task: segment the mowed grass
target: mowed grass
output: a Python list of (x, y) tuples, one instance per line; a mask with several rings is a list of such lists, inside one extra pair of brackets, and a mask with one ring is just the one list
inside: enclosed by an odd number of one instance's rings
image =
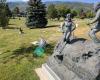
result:
[[(54, 21), (48, 20), (48, 23), (47, 28), (45, 28), (39, 29), (41, 28), (35, 29), (30, 29), (25, 26), (25, 18), (21, 18), (21, 20), (17, 19), (11, 19), (9, 25), (9, 29), (2, 30), (4, 29), (0, 28), (0, 60), (0, 80), (39, 80), (39, 79), (34, 70), (35, 69), (39, 67), (41, 67), (42, 64), (45, 63), (49, 56), (53, 53), (53, 49), (55, 44), (58, 41), (62, 34), (59, 30), (59, 26), (62, 21), (60, 21), (52, 20)], [(34, 57), (32, 53), (33, 53), (35, 47), (31, 44), (31, 42), (39, 40), (40, 37), (44, 37), (47, 41), (49, 45), (46, 49), (45, 55), (42, 57)], [(79, 37), (88, 38), (87, 31), (88, 33), (89, 27), (85, 24), (89, 21), (87, 19), (83, 20), (79, 19), (75, 19), (75, 21), (78, 25), (78, 26), (75, 32), (75, 36)], [(20, 28), (20, 27), (24, 30), (24, 34), (23, 35), (19, 34), (19, 30), (15, 28)]]

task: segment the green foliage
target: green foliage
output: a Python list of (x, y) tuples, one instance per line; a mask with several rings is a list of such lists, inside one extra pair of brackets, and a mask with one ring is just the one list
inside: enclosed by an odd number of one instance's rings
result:
[(7, 3), (6, 5), (6, 13), (8, 17), (11, 17), (12, 15), (12, 13)]
[(83, 9), (81, 9), (79, 15), (80, 18), (82, 19), (86, 18), (86, 14)]
[(77, 16), (78, 14), (76, 10), (71, 10), (72, 16), (73, 17)]
[(5, 28), (8, 24), (9, 21), (7, 9), (6, 0), (1, 0), (0, 3), (0, 26), (3, 28)]
[(94, 13), (91, 11), (87, 11), (86, 16), (88, 18), (93, 18), (94, 17)]
[(1, 16), (0, 19), (0, 26), (3, 28), (7, 27), (9, 20), (7, 16), (5, 16), (5, 14)]
[(86, 18), (86, 9), (84, 9), (80, 8), (76, 10), (77, 14), (78, 19), (79, 18), (82, 19)]
[(26, 23), (27, 27), (32, 28), (38, 27), (41, 28), (45, 27), (47, 24), (47, 19), (45, 18), (46, 16), (46, 11), (45, 6), (46, 5), (42, 4), (41, 0), (30, 0), (28, 3), (29, 7), (27, 9), (27, 14)]
[(62, 4), (58, 5), (51, 4), (49, 5), (47, 11), (48, 9), (48, 17), (52, 19), (58, 18), (59, 21), (60, 18), (61, 17), (65, 18), (68, 13), (71, 13), (71, 9), (69, 8), (65, 5), (60, 5)]
[(19, 7), (15, 7), (13, 10), (13, 15), (18, 16), (18, 15), (20, 12), (20, 11)]
[[(79, 18), (80, 18), (80, 12), (82, 8), (85, 12), (86, 15), (87, 13), (87, 11), (93, 10), (92, 6), (93, 8), (93, 4), (88, 3), (74, 2), (70, 2), (64, 1), (66, 2), (58, 1), (60, 2), (53, 1), (53, 4), (54, 4), (57, 11), (57, 14), (59, 14), (54, 17), (57, 17), (59, 19), (61, 17), (65, 17), (65, 16), (67, 12), (66, 10), (71, 9), (71, 11), (74, 17), (75, 16)], [(19, 2), (15, 3), (11, 4), (13, 3), (9, 3), (10, 8), (12, 9), (17, 6), (20, 7), (20, 11), (25, 11), (26, 7), (28, 6), (27, 3), (23, 2)], [(48, 2), (47, 0), (46, 4), (47, 8), (51, 3), (52, 5), (52, 2), (50, 1)], [(86, 18), (86, 17), (87, 16), (83, 17)], [(23, 4), (23, 5), (22, 6), (22, 4)], [(55, 12), (56, 12), (56, 11), (55, 10)], [(70, 11), (69, 10), (69, 12), (70, 12)], [(77, 15), (76, 16), (76, 14), (77, 14)]]
[(69, 13), (71, 13), (70, 7), (69, 9), (66, 5), (59, 4), (61, 5), (57, 5), (56, 8), (58, 12), (58, 13), (61, 17), (65, 18), (65, 16)]
[(48, 18), (49, 18), (53, 19), (58, 18), (59, 21), (60, 17), (61, 17), (65, 18), (68, 13), (72, 13), (72, 17), (76, 17), (75, 16), (82, 19), (86, 18), (90, 18), (93, 17), (93, 12), (92, 12), (89, 10), (84, 8), (80, 8), (76, 9), (78, 8), (75, 9), (68, 6), (64, 4), (59, 4), (57, 5), (51, 4), (49, 5), (47, 11), (48, 9)]
[(48, 14), (48, 18), (53, 19), (57, 18), (58, 16), (58, 14), (57, 9), (56, 9), (54, 4), (50, 4), (48, 7), (47, 11), (48, 10), (47, 14), (48, 12), (47, 16)]

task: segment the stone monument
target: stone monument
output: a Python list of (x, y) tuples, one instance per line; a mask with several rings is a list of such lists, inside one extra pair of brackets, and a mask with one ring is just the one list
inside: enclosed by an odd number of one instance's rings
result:
[(94, 11), (96, 15), (94, 19), (88, 24), (90, 25), (91, 24), (95, 24), (91, 29), (89, 33), (90, 38), (96, 43), (100, 43), (100, 41), (96, 36), (95, 34), (100, 31), (100, 2), (99, 2), (95, 4), (94, 7)]
[[(94, 42), (94, 38), (93, 40), (89, 40), (82, 38), (71, 39), (69, 44), (68, 42), (64, 40), (65, 34), (64, 37), (62, 37), (60, 41), (59, 41), (55, 47), (53, 54), (48, 60), (45, 64), (42, 65), (42, 70), (44, 73), (48, 78), (47, 80), (100, 80), (100, 43), (98, 43), (98, 44)], [(98, 24), (99, 25), (100, 25), (100, 23)], [(97, 26), (99, 27), (100, 27), (100, 26)]]

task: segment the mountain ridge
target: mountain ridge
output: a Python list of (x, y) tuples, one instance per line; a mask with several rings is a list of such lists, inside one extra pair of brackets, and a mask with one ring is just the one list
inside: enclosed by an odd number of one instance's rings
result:
[[(64, 4), (70, 6), (68, 7), (72, 7), (79, 8), (79, 7), (92, 9), (93, 3), (86, 3), (80, 2), (76, 2), (62, 1), (47, 1), (42, 3), (46, 4), (46, 7), (48, 7), (48, 5), (53, 4), (57, 5)], [(21, 11), (25, 11), (27, 6), (28, 6), (27, 2), (21, 1), (17, 1), (19, 2), (8, 2), (8, 4), (11, 10), (12, 10), (16, 7), (18, 6), (19, 7)], [(22, 4), (23, 4), (23, 5), (22, 6)]]

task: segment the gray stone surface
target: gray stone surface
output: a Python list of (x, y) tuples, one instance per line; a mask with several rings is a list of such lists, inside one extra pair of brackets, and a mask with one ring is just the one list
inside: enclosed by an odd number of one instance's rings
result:
[(76, 39), (72, 40), (70, 44), (67, 44), (61, 40), (58, 43), (55, 48), (54, 51), (53, 55), (48, 59), (47, 64), (55, 73), (55, 74), (59, 76), (61, 80), (100, 80), (100, 44), (95, 44), (94, 42), (86, 40), (87, 39), (78, 38), (80, 39)]

